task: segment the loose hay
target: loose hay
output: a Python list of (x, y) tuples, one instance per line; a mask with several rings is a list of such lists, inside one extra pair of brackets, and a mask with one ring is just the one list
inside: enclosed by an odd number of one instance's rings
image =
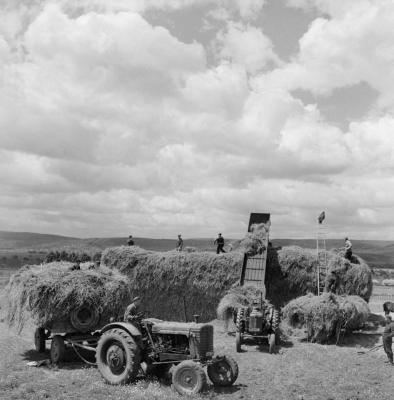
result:
[(348, 331), (360, 328), (367, 320), (370, 312), (367, 304), (364, 300), (357, 296), (338, 296), (332, 293), (324, 293), (320, 296), (315, 296), (311, 294), (297, 298), (288, 303), (283, 309), (283, 314), (285, 322), (291, 327), (298, 329), (302, 328), (306, 329), (308, 340), (313, 342), (324, 343), (337, 338), (342, 328)]
[(101, 262), (111, 268), (116, 268), (128, 276), (130, 291), (141, 297), (142, 309), (150, 316), (166, 319), (183, 320), (192, 320), (194, 314), (200, 315), (203, 321), (215, 319), (217, 304), (226, 291), (239, 279), (240, 269), (242, 265), (243, 254), (236, 252), (222, 254), (218, 255), (211, 252), (193, 252), (189, 253), (172, 251), (168, 252), (157, 252), (144, 250), (136, 246), (130, 247), (124, 246), (106, 249), (103, 253)]
[(68, 320), (72, 311), (82, 306), (87, 306), (95, 308), (101, 316), (99, 324), (102, 325), (108, 322), (110, 317), (121, 315), (125, 307), (131, 301), (131, 295), (128, 285), (127, 278), (117, 271), (111, 270), (105, 267), (101, 267), (97, 269), (86, 269), (70, 271), (71, 262), (54, 262), (48, 264), (25, 266), (12, 276), (6, 288), (8, 300), (8, 309), (7, 320), (10, 326), (14, 326), (21, 332), (28, 316), (32, 317), (37, 326), (49, 327), (54, 323)]
[(372, 292), (373, 287), (372, 278), (372, 273), (369, 267), (364, 260), (357, 256), (353, 255), (351, 261), (345, 258), (342, 253), (336, 254), (331, 252), (328, 267), (329, 274), (326, 278), (326, 289), (331, 292), (341, 295), (345, 294), (350, 295), (358, 295), (368, 302)]
[[(318, 264), (317, 259), (316, 250), (312, 249), (306, 249), (296, 246), (290, 246), (277, 250), (273, 248), (269, 248), (268, 255), (266, 277), (267, 297), (276, 305), (282, 305), (293, 299), (308, 293), (312, 293), (317, 294), (317, 270)], [(366, 263), (359, 257), (353, 256), (352, 262), (344, 258), (343, 254), (338, 254), (332, 251), (328, 251), (325, 255), (328, 261), (328, 274), (325, 279), (325, 285), (327, 290), (340, 295), (357, 295), (368, 301), (372, 292), (372, 272)]]
[[(230, 320), (233, 316), (235, 310), (241, 307), (248, 307), (253, 305), (253, 301), (260, 299), (261, 295), (264, 295), (263, 290), (254, 286), (238, 286), (229, 290), (220, 301), (217, 310), (217, 318), (226, 321)], [(263, 303), (270, 305), (270, 304), (267, 300), (263, 300)]]
[[(130, 290), (142, 298), (142, 307), (149, 315), (160, 318), (180, 320), (192, 320), (194, 314), (199, 314), (204, 321), (216, 318), (216, 307), (231, 287), (239, 281), (245, 251), (253, 251), (243, 243), (233, 252), (218, 255), (212, 252), (163, 252), (147, 251), (135, 246), (125, 246), (106, 249), (103, 253), (101, 263), (119, 270), (128, 276)], [(316, 251), (295, 246), (278, 249), (268, 247), (267, 269), (265, 282), (267, 293), (266, 298), (278, 308), (293, 299), (310, 293), (317, 293), (317, 262)], [(340, 282), (343, 288), (340, 294), (356, 294), (368, 299), (372, 289), (371, 271), (364, 262), (357, 264), (351, 264), (352, 273), (347, 274), (346, 278), (355, 277), (348, 282)], [(346, 264), (343, 258), (327, 251), (327, 259), (333, 258), (332, 265)], [(361, 267), (363, 279), (356, 278)]]

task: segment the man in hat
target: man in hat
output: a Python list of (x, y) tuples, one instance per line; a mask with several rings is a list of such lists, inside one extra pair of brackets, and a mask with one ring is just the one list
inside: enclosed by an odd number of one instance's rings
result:
[(392, 339), (394, 336), (394, 324), (390, 315), (386, 315), (386, 324), (382, 337), (383, 343), (383, 347), (386, 353), (388, 358), (388, 362), (393, 365), (394, 365), (393, 358), (392, 343)]
[(124, 321), (127, 322), (133, 322), (133, 321), (138, 314), (138, 308), (140, 304), (140, 297), (135, 297), (132, 303), (128, 305), (125, 311), (124, 316)]
[(132, 235), (129, 235), (128, 241), (127, 242), (128, 246), (132, 246), (134, 245), (134, 241)]
[(221, 253), (219, 252), (225, 253), (224, 248), (223, 250), (224, 244), (224, 238), (223, 238), (221, 233), (219, 233), (217, 238), (215, 239), (214, 244), (215, 245), (217, 245), (217, 254)]
[(347, 236), (345, 239), (345, 258), (347, 258), (350, 262), (352, 258), (352, 244), (348, 238)]
[(180, 251), (179, 252), (183, 250), (183, 239), (182, 239), (180, 234), (179, 233), (177, 242), (176, 247), (176, 251)]

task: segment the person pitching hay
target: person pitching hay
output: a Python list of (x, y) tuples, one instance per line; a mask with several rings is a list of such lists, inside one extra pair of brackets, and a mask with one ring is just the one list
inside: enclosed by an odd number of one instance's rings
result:
[(348, 238), (347, 236), (345, 239), (345, 258), (347, 258), (350, 262), (352, 259), (352, 244)]
[(387, 315), (386, 316), (386, 324), (382, 337), (383, 341), (383, 345), (384, 351), (385, 351), (388, 358), (388, 362), (393, 365), (394, 365), (393, 358), (392, 343), (392, 339), (394, 336), (394, 323), (392, 320), (391, 316)]

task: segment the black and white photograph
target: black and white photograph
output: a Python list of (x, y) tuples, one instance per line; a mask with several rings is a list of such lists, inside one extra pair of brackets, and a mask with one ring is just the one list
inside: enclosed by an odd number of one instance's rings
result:
[(0, 0), (0, 400), (178, 400), (187, 398), (219, 400), (394, 400), (394, 0)]

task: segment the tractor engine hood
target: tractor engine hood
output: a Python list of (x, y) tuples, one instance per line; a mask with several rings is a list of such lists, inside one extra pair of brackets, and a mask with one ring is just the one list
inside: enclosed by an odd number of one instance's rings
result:
[(166, 322), (159, 322), (153, 323), (152, 329), (152, 333), (173, 334), (186, 334), (204, 331), (211, 331), (213, 335), (213, 327), (211, 324), (201, 323), (196, 323), (174, 322), (170, 322), (164, 321)]

